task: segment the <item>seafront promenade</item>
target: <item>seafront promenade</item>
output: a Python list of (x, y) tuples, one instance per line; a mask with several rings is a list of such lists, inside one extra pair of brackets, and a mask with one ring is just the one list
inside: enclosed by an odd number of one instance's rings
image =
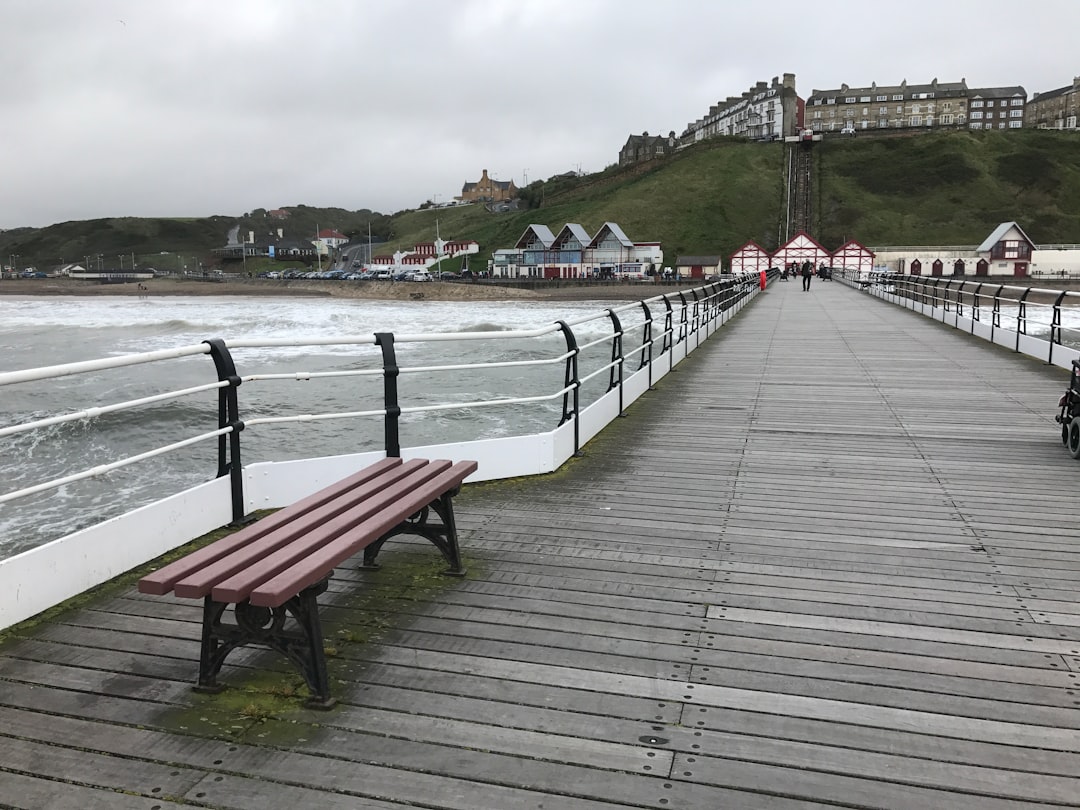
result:
[(25, 625), (0, 644), (0, 806), (22, 808), (431, 808), (463, 810), (691, 809), (841, 807), (997, 810), (1080, 805), (1080, 539), (1073, 503), (1080, 467), (1062, 448), (1054, 416), (1066, 373), (962, 334), (836, 282), (815, 281), (808, 293), (797, 283), (776, 283), (552, 476), (468, 486), (456, 502), (468, 577), (448, 580), (423, 541), (394, 541), (379, 557), (385, 568), (374, 574), (339, 568), (325, 614), (337, 708), (325, 713), (301, 708), (290, 666), (254, 649), (228, 659), (220, 695), (195, 695), (201, 605), (138, 594), (129, 580), (43, 621)]

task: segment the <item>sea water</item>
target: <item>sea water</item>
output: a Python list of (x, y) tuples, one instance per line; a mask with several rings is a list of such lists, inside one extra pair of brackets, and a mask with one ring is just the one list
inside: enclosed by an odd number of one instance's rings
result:
[[(495, 333), (539, 329), (561, 320), (575, 320), (619, 305), (611, 302), (406, 302), (332, 298), (160, 297), (0, 297), (0, 372), (196, 345), (210, 338), (290, 341), (391, 332), (396, 334)], [(217, 429), (216, 391), (126, 411), (102, 415), (0, 439), (0, 492), (9, 492)], [(0, 505), (0, 557), (16, 553), (214, 477), (217, 471), (217, 440), (209, 440), (150, 461)], [(159, 366), (139, 366), (0, 388), (0, 424), (14, 424), (212, 382), (218, 378), (210, 357), (201, 354)], [(242, 419), (379, 410), (383, 407), (382, 374), (376, 376), (250, 381), (239, 386)], [(400, 375), (401, 406), (545, 396), (564, 386), (565, 364), (558, 362), (536, 367), (517, 366)], [(564, 407), (560, 396), (542, 402), (421, 412), (401, 417), (401, 444), (406, 447), (548, 431), (558, 425)], [(382, 420), (369, 417), (255, 426), (241, 433), (244, 464), (383, 449)], [(398, 364), (406, 368), (558, 358), (567, 348), (561, 332), (520, 340), (440, 341), (396, 344)], [(380, 350), (371, 346), (291, 346), (236, 349), (233, 353), (239, 375), (315, 373), (382, 368)], [(582, 354), (582, 376), (610, 361), (612, 321), (605, 316), (573, 328), (579, 344), (602, 341)], [(600, 374), (583, 388), (584, 397), (600, 395), (610, 379)], [(636, 309), (623, 315), (624, 331), (642, 332)], [(627, 336), (624, 351), (635, 342)]]

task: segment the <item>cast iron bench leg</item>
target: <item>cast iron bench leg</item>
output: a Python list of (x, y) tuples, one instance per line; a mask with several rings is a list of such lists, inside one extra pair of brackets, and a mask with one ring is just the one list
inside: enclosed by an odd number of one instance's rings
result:
[[(450, 567), (443, 574), (454, 576), (466, 576), (466, 571), (461, 562), (457, 531), (452, 502), (452, 498), (460, 491), (460, 487), (442, 495), (417, 513), (399, 524), (374, 542), (365, 547), (361, 569), (366, 570), (376, 570), (380, 568), (376, 558), (386, 541), (399, 534), (416, 534), (429, 540), (440, 552)], [(441, 524), (428, 521), (431, 510), (435, 512), (441, 520)]]
[[(236, 648), (250, 644), (266, 646), (286, 656), (300, 672), (312, 694), (305, 703), (309, 708), (329, 709), (337, 703), (329, 694), (329, 683), (317, 597), (326, 591), (329, 581), (323, 580), (274, 608), (253, 606), (247, 601), (234, 605), (235, 625), (221, 622), (229, 603), (214, 602), (208, 595), (204, 600), (202, 636), (199, 676), (195, 691), (215, 693), (225, 688), (217, 682), (217, 676), (228, 655)], [(296, 624), (296, 629), (286, 629), (285, 624), (290, 615)]]

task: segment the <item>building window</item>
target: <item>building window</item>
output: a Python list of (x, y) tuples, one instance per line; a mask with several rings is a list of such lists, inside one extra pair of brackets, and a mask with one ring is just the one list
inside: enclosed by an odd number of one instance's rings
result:
[(1006, 127), (1006, 122), (1003, 121), (999, 123), (998, 128), (1001, 129), (1005, 129)]
[(1074, 116), (1069, 116), (1066, 120), (1065, 127), (1071, 129), (1076, 128), (1077, 124), (1077, 118), (1074, 114)]
[(914, 127), (921, 125), (921, 116), (911, 116), (909, 120), (909, 124)]
[(994, 101), (989, 99), (986, 103), (987, 108), (988, 107), (994, 107)]
[(1024, 100), (1019, 98), (1015, 98), (1010, 101), (1010, 105), (1015, 106), (1023, 106)]
[(835, 104), (836, 100), (834, 96), (831, 98), (827, 99), (827, 104)]
[(951, 109), (951, 103), (949, 102), (944, 102), (942, 106), (942, 110), (945, 111), (950, 111)]
[(878, 120), (878, 128), (888, 128), (888, 120), (883, 117)]
[(1011, 110), (1009, 113), (1010, 117), (1015, 118), (1020, 118), (1024, 115), (1022, 110)]
[(972, 108), (982, 108), (984, 105), (983, 101), (979, 100), (972, 100), (969, 106)]
[(870, 96), (859, 97), (859, 102), (862, 103), (868, 103), (870, 100)]
[(974, 130), (978, 130), (982, 128), (982, 123), (972, 122), (970, 125), (970, 129)]
[(943, 125), (948, 125), (953, 123), (953, 116), (949, 114), (942, 114), (940, 118), (940, 123)]
[(813, 118), (816, 119), (820, 119), (821, 117), (821, 111), (814, 111)]
[(883, 106), (879, 108), (878, 114), (882, 116), (888, 115), (887, 114), (887, 107)]
[(917, 114), (921, 112), (921, 108), (919, 104), (915, 104), (911, 105), (911, 111), (913, 114)]
[(1014, 120), (1009, 122), (1009, 128), (1022, 128), (1022, 121), (1018, 121)]
[(830, 118), (834, 118), (836, 114), (836, 111), (834, 110), (830, 110), (829, 112), (829, 116)]
[(853, 118), (855, 114), (855, 110), (851, 108), (847, 108), (844, 112), (845, 118)]
[(896, 94), (892, 95), (891, 100), (896, 101), (902, 101), (903, 99), (903, 95), (901, 94)]
[(888, 96), (884, 95), (879, 95), (875, 97), (875, 101), (879, 102), (883, 102), (888, 100)]
[(845, 97), (844, 102), (849, 104), (851, 103), (855, 103), (857, 98), (853, 97)]
[(932, 115), (928, 115), (925, 120), (925, 125), (928, 127), (932, 127), (934, 122), (933, 116)]
[(902, 115), (904, 110), (903, 105), (897, 105), (896, 110), (897, 115)]
[(977, 112), (972, 112), (970, 116), (972, 120), (981, 120), (984, 114), (980, 111), (975, 111)]

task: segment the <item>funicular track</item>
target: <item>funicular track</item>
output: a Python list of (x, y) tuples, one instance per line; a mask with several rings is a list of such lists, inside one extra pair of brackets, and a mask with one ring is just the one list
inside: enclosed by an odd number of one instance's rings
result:
[(788, 147), (787, 164), (788, 185), (787, 228), (785, 239), (789, 239), (799, 232), (810, 232), (812, 213), (812, 142), (799, 142)]

